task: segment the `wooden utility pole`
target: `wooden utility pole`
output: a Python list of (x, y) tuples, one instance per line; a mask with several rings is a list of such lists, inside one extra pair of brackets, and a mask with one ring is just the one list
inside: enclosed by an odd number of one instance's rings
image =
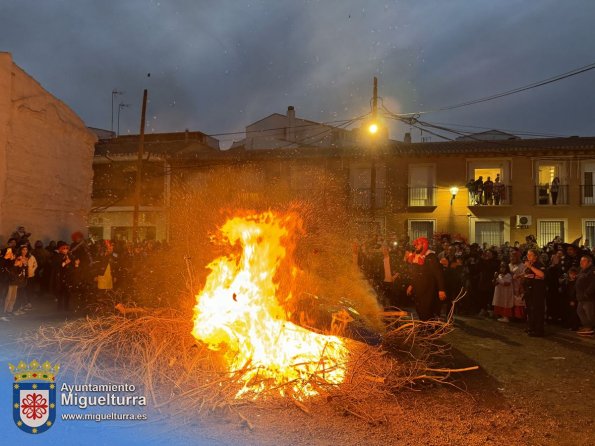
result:
[[(376, 200), (376, 156), (374, 152), (371, 157), (371, 171), (370, 198), (370, 214), (372, 220), (375, 216)], [(372, 113), (372, 122), (377, 125), (377, 104), (378, 96), (377, 83), (377, 79), (375, 76), (373, 79), (373, 90)], [(375, 152), (376, 146), (371, 149)], [(372, 134), (372, 138), (376, 137)]]
[(142, 164), (144, 153), (144, 136), (145, 130), (146, 108), (148, 92), (147, 89), (144, 89), (142, 107), (140, 130), (138, 153), (136, 175), (133, 218), (132, 235), (132, 239), (134, 243), (138, 243), (138, 229), (139, 211), (141, 203), (142, 168)]

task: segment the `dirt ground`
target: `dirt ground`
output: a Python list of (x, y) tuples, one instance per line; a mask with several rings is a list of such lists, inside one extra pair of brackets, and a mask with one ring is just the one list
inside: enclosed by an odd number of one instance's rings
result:
[[(382, 422), (370, 424), (327, 401), (309, 403), (309, 415), (291, 403), (263, 406), (247, 403), (237, 408), (245, 420), (237, 415), (223, 412), (200, 419), (189, 414), (191, 422), (185, 422), (181, 430), (177, 422), (154, 418), (155, 428), (170, 430), (179, 444), (221, 445), (436, 445), (593, 445), (595, 378), (595, 339), (585, 339), (560, 328), (548, 327), (548, 336), (544, 338), (530, 338), (525, 335), (522, 324), (505, 324), (478, 318), (456, 318), (456, 329), (445, 340), (452, 345), (452, 357), (444, 364), (453, 368), (480, 365), (480, 370), (459, 375), (454, 383), (458, 387), (438, 386), (417, 391), (405, 390), (391, 399), (368, 401), (359, 408)], [(19, 322), (20, 331), (8, 324), (0, 325), (0, 353), (8, 358), (15, 357), (11, 352), (23, 330), (35, 329), (42, 323), (61, 323), (63, 318), (52, 319), (47, 313), (33, 311)]]
[(375, 424), (368, 423), (328, 402), (311, 403), (309, 415), (293, 405), (261, 407), (249, 404), (237, 408), (247, 421), (224, 414), (213, 415), (198, 429), (199, 437), (214, 445), (500, 445), (588, 445), (593, 443), (593, 424), (595, 384), (593, 373), (595, 362), (595, 340), (578, 338), (574, 333), (551, 327), (547, 338), (530, 338), (525, 335), (522, 324), (504, 324), (485, 319), (458, 318), (456, 330), (446, 339), (453, 346), (452, 355), (447, 364), (453, 367), (480, 366), (480, 370), (466, 373), (454, 382), (460, 389), (448, 386), (427, 388), (421, 391), (406, 390), (391, 399), (366, 402), (363, 407), (366, 412), (384, 420)]

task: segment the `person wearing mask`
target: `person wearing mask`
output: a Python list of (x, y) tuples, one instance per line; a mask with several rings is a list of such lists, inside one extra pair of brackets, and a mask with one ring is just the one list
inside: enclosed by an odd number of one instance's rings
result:
[(407, 295), (414, 297), (416, 311), (420, 320), (425, 321), (440, 316), (441, 302), (447, 299), (443, 269), (439, 262), (435, 253), (429, 249), (429, 240), (423, 236), (413, 241), (414, 252), (407, 252), (406, 259), (410, 267), (411, 279), (411, 283), (407, 289)]

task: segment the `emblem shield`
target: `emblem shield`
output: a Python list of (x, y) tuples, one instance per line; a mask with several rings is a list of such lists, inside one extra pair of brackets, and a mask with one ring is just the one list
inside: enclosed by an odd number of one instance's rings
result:
[(13, 418), (16, 425), (25, 432), (35, 434), (44, 432), (50, 428), (54, 424), (56, 416), (56, 384), (47, 382), (19, 382), (13, 384)]

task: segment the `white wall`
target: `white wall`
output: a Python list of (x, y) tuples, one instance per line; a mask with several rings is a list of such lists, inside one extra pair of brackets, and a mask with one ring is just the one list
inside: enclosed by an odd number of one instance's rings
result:
[(77, 230), (84, 230), (87, 225), (87, 216), (91, 208), (92, 162), (96, 137), (70, 108), (49, 93), (34, 79), (13, 63), (11, 53), (0, 53), (0, 243), (5, 242), (7, 237), (20, 225), (24, 225), (32, 235), (31, 240), (69, 239), (70, 234)]

